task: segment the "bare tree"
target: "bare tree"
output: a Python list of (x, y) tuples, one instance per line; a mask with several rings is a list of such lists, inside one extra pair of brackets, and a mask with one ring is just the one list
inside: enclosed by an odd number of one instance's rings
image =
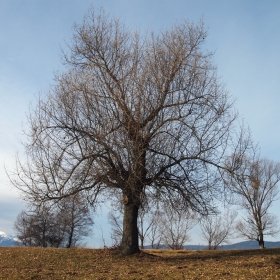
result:
[(14, 226), (17, 233), (18, 238), (22, 243), (22, 244), (26, 246), (55, 247), (59, 247), (63, 239), (59, 239), (58, 236), (55, 225), (55, 221), (53, 213), (51, 213), (50, 209), (46, 207), (42, 207), (31, 211), (22, 211), (18, 216)]
[(60, 199), (85, 190), (92, 203), (97, 203), (99, 198), (111, 198), (121, 193), (124, 207), (122, 240), (119, 249), (124, 255), (139, 252), (138, 239), (138, 210), (146, 197), (170, 203), (174, 208), (189, 208), (202, 213), (209, 211), (213, 198), (221, 192), (220, 170), (223, 166), (224, 159), (232, 144), (236, 114), (233, 108), (233, 103), (216, 75), (216, 69), (211, 63), (211, 53), (205, 52), (202, 48), (206, 35), (202, 22), (196, 25), (185, 22), (175, 25), (169, 30), (164, 30), (157, 35), (153, 33), (141, 37), (139, 33), (129, 30), (117, 20), (103, 13), (97, 14), (91, 9), (81, 25), (75, 25), (73, 39), (64, 60), (66, 71), (56, 75), (56, 84), (45, 97), (39, 99), (36, 107), (31, 111), (29, 119), (30, 126), (29, 139), (26, 145), (27, 162), (18, 159), (14, 178), (10, 175), (12, 182), (22, 193), (25, 199), (33, 202)]
[(168, 247), (175, 250), (182, 249), (185, 242), (190, 241), (189, 231), (197, 224), (198, 220), (196, 215), (190, 211), (185, 211), (183, 208), (182, 211), (175, 211), (169, 207), (165, 207), (159, 220), (161, 224), (160, 229), (161, 237), (164, 244)]
[(211, 250), (215, 250), (223, 243), (228, 243), (229, 240), (234, 232), (234, 228), (233, 225), (237, 215), (237, 212), (231, 211), (232, 212), (227, 212), (222, 215), (217, 214), (215, 215), (210, 215), (202, 217), (201, 221), (200, 222), (202, 237), (204, 240), (208, 242), (208, 249)]
[(30, 217), (26, 211), (21, 211), (19, 215), (18, 215), (14, 225), (14, 227), (17, 233), (17, 236), (19, 240), (18, 244), (20, 245), (21, 244), (25, 246), (31, 246), (33, 245), (32, 230), (31, 232), (32, 227), (30, 227), (31, 221), (29, 218)]
[(239, 220), (236, 226), (237, 231), (239, 232), (241, 236), (249, 239), (258, 241), (260, 250), (265, 248), (264, 243), (264, 236), (270, 236), (274, 237), (275, 236), (280, 232), (279, 225), (279, 221), (277, 216), (269, 213), (268, 213), (261, 218), (261, 226), (260, 223), (257, 226), (255, 219), (251, 216), (248, 215), (242, 218), (242, 220)]
[(158, 249), (160, 245), (162, 240), (161, 227), (161, 219), (160, 219), (163, 214), (162, 212), (157, 209), (156, 208), (151, 214), (149, 218), (150, 230), (147, 236), (148, 239), (151, 243), (152, 248), (154, 248)]
[(143, 207), (142, 206), (139, 210), (138, 223), (138, 231), (140, 242), (140, 248), (143, 249), (144, 249), (144, 244), (145, 240), (150, 233), (150, 230), (151, 232), (154, 221), (154, 219), (150, 217), (153, 215), (153, 214), (150, 209)]
[(83, 195), (78, 193), (68, 197), (62, 200), (59, 204), (59, 210), (57, 214), (57, 218), (58, 224), (62, 222), (63, 230), (65, 235), (64, 239), (66, 248), (76, 247), (81, 240), (85, 237), (89, 236), (91, 232), (91, 228), (94, 224), (91, 216), (91, 212), (88, 204), (85, 197), (81, 196)]
[(23, 211), (19, 214), (15, 223), (15, 229), (19, 239), (23, 245), (28, 246), (53, 247), (64, 247), (68, 248), (77, 246), (77, 242), (82, 240), (82, 238), (90, 234), (90, 228), (93, 224), (89, 209), (78, 193), (74, 196), (68, 197), (58, 203), (60, 204), (49, 206), (45, 204), (28, 211)]
[(113, 246), (119, 246), (120, 242), (121, 244), (121, 239), (123, 234), (122, 221), (122, 214), (119, 212), (114, 211), (110, 211), (108, 214), (108, 217), (109, 223), (112, 227), (111, 238), (113, 241)]
[[(228, 174), (227, 182), (233, 192), (237, 195), (236, 204), (239, 204), (243, 208), (248, 215), (238, 222), (237, 228), (242, 236), (252, 240), (257, 240), (261, 249), (264, 248), (264, 235), (272, 236), (276, 235), (279, 231), (277, 224), (277, 217), (269, 213), (269, 210), (273, 202), (278, 199), (278, 185), (280, 178), (280, 164), (266, 159), (260, 159), (255, 153), (252, 157), (244, 157), (241, 163), (241, 168), (239, 168), (238, 172), (232, 174)], [(230, 159), (227, 164), (231, 164)]]

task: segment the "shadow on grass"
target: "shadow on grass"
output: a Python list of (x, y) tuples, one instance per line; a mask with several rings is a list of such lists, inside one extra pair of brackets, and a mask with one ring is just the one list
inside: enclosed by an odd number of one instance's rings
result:
[(225, 250), (227, 251), (219, 250), (212, 251), (210, 250), (198, 250), (200, 251), (184, 250), (176, 251), (166, 250), (154, 251), (150, 251), (148, 250), (143, 253), (150, 257), (155, 256), (162, 259), (169, 260), (173, 260), (177, 259), (184, 260), (198, 260), (217, 259), (221, 260), (226, 259), (233, 257), (239, 257), (262, 256), (266, 256), (278, 254), (280, 255), (280, 248), (274, 248), (272, 249), (265, 249), (259, 250), (261, 249), (231, 250)]

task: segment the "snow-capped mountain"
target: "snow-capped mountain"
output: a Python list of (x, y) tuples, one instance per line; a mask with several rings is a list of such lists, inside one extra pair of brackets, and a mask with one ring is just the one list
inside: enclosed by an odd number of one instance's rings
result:
[(16, 244), (17, 238), (14, 236), (10, 236), (5, 233), (6, 232), (0, 231), (0, 247), (7, 247), (16, 246)]

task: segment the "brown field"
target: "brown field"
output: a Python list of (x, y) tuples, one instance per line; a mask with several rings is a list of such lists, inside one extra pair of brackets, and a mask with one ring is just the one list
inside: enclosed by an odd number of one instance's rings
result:
[(138, 255), (125, 257), (116, 254), (113, 250), (105, 249), (70, 249), (16, 248), (0, 248), (0, 279), (115, 279), (213, 279), (217, 280), (222, 279), (280, 279), (280, 249), (250, 250), (212, 251), (192, 251), (182, 250), (178, 251), (164, 250), (145, 250)]

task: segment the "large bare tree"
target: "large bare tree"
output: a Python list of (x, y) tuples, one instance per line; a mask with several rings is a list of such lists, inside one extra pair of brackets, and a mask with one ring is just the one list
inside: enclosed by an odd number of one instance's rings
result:
[(137, 221), (139, 207), (147, 197), (170, 203), (174, 208), (184, 206), (200, 212), (208, 212), (212, 200), (221, 189), (219, 170), (233, 138), (233, 127), (236, 114), (232, 107), (233, 103), (216, 75), (216, 70), (211, 61), (211, 53), (206, 52), (202, 47), (207, 35), (202, 24), (191, 24), (186, 21), (158, 34), (151, 33), (143, 36), (134, 31), (130, 31), (118, 20), (101, 11), (98, 15), (91, 9), (81, 25), (75, 25), (73, 39), (64, 57), (66, 71), (56, 75), (56, 85), (51, 88), (48, 94), (39, 99), (36, 107), (31, 111), (29, 120), (30, 124), (29, 139), (26, 146), (27, 162), (18, 161), (16, 176), (12, 179), (16, 187), (22, 191), (24, 197), (29, 200), (39, 201), (59, 199), (78, 192), (86, 192), (91, 203), (96, 203), (98, 198), (106, 199), (121, 194), (124, 206), (123, 235), (119, 250), (125, 254), (132, 254), (139, 251)]
[[(258, 241), (260, 249), (264, 249), (264, 235), (270, 236), (274, 236), (279, 232), (279, 228), (277, 224), (277, 217), (269, 212), (273, 202), (278, 199), (278, 184), (280, 180), (280, 164), (267, 159), (260, 159), (259, 156), (255, 153), (250, 156), (244, 156), (240, 167), (237, 172), (230, 174), (228, 178), (228, 183), (231, 189), (236, 195), (235, 203), (240, 205), (247, 215), (237, 223), (237, 229), (243, 237), (245, 237), (249, 239)], [(231, 165), (230, 159), (227, 164)]]

